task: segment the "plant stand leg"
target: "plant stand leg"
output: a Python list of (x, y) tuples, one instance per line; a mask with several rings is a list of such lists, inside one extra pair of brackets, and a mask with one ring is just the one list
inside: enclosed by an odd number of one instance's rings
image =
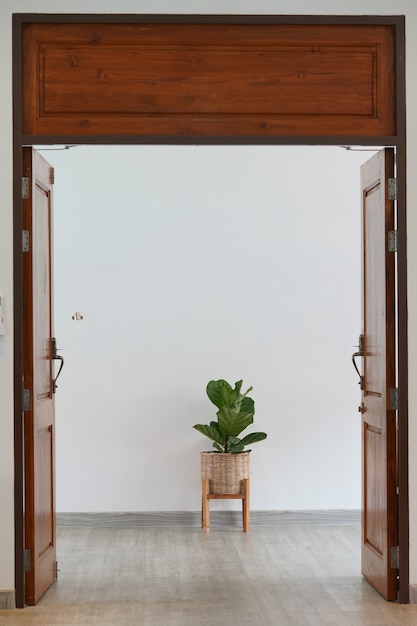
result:
[(243, 490), (242, 507), (243, 529), (244, 532), (248, 532), (250, 527), (250, 482), (248, 478), (243, 479)]
[(242, 499), (242, 513), (243, 531), (248, 533), (250, 526), (250, 481), (248, 478), (243, 480), (243, 492), (239, 494), (216, 494), (210, 493), (209, 486), (209, 479), (202, 479), (202, 527), (205, 532), (209, 532), (210, 528), (210, 509), (209, 507), (211, 499), (223, 500), (228, 499)]
[(210, 520), (209, 495), (209, 479), (205, 478), (206, 479), (202, 479), (202, 527), (205, 532), (209, 532), (210, 528)]

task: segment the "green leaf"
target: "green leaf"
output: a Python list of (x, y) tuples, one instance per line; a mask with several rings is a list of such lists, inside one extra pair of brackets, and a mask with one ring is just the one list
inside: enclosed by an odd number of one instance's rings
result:
[(233, 453), (241, 452), (244, 450), (244, 446), (241, 442), (241, 440), (237, 437), (229, 437), (228, 440), (228, 452)]
[(241, 441), (241, 444), (243, 444), (243, 446), (249, 445), (256, 442), (261, 441), (267, 438), (267, 434), (263, 432), (256, 432), (245, 436)]
[(206, 391), (209, 398), (213, 404), (219, 408), (223, 406), (231, 406), (234, 402), (236, 398), (236, 394), (229, 383), (222, 379), (216, 381), (212, 380), (207, 385)]
[(237, 413), (232, 409), (225, 407), (221, 407), (217, 413), (219, 428), (220, 432), (228, 436), (237, 436), (248, 426), (252, 423), (253, 419), (252, 414), (243, 412)]
[(211, 421), (210, 423), (210, 427), (215, 430), (216, 430), (217, 434), (217, 436), (216, 441), (220, 442), (223, 446), (226, 442), (226, 436), (222, 433), (220, 432), (219, 425), (217, 421)]
[(235, 382), (235, 387), (234, 391), (235, 393), (235, 397), (238, 398), (240, 394), (241, 389), (243, 382), (243, 380), (242, 380)]
[(223, 443), (224, 438), (217, 428), (212, 427), (214, 426), (201, 424), (197, 424), (192, 427), (202, 434), (206, 436), (212, 440), (221, 444)]
[(249, 397), (243, 397), (243, 398), (240, 405), (240, 410), (244, 412), (251, 413), (253, 416), (255, 412), (255, 408), (253, 399)]

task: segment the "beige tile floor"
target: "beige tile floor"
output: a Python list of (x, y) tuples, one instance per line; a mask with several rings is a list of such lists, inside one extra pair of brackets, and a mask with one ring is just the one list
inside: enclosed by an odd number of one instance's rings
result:
[(209, 534), (195, 528), (60, 528), (58, 536), (59, 579), (36, 607), (0, 612), (0, 624), (51, 626), (65, 625), (138, 626), (417, 626), (417, 607), (386, 602), (360, 576), (360, 526), (353, 525), (265, 526), (252, 527), (249, 533), (243, 533), (239, 527), (212, 528)]

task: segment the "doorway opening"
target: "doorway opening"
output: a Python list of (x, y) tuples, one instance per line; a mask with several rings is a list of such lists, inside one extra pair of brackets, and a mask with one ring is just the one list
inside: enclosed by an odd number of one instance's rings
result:
[[(210, 416), (203, 389), (209, 378), (244, 378), (257, 398), (257, 426), (269, 433), (269, 443), (255, 452), (256, 472), (253, 476), (252, 504), (253, 510), (323, 510), (360, 509), (360, 416), (355, 412), (361, 395), (350, 359), (360, 328), (360, 261), (361, 255), (360, 166), (377, 148), (320, 146), (196, 147), (78, 146), (69, 150), (37, 147), (55, 168), (55, 333), (66, 364), (56, 392), (57, 432), (57, 512), (169, 511), (195, 510), (199, 496), (198, 451), (202, 443), (189, 426)], [(158, 452), (167, 461), (149, 490), (149, 475)], [(183, 444), (188, 454), (177, 457)], [(72, 460), (76, 454), (80, 460), (75, 467)]]

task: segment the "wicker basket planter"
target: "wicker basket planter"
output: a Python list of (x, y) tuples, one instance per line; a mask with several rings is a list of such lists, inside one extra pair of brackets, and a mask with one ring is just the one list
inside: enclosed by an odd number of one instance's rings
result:
[(201, 452), (201, 479), (209, 479), (210, 493), (215, 494), (238, 494), (243, 493), (243, 479), (249, 478), (250, 464), (250, 452), (245, 452), (232, 454), (216, 452)]

